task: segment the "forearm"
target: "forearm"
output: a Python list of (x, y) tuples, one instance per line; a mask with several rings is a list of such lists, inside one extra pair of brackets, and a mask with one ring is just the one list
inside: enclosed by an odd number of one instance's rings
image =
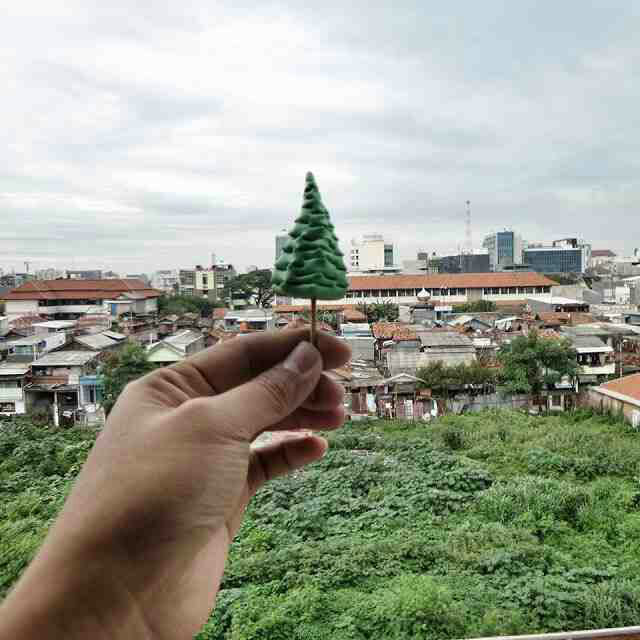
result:
[(52, 556), (47, 550), (43, 550), (30, 566), (0, 607), (0, 640), (44, 640), (64, 638), (70, 640), (91, 638), (95, 640), (122, 638), (139, 638), (143, 640), (153, 637), (141, 611), (135, 601), (122, 585), (114, 584), (112, 568), (101, 563), (94, 558), (90, 561), (81, 561), (77, 558), (67, 560)]

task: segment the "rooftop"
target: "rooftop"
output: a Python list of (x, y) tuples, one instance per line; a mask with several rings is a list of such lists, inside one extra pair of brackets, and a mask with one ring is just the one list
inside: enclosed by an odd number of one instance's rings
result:
[(348, 276), (350, 290), (392, 289), (401, 288), (422, 289), (445, 288), (468, 288), (528, 286), (553, 286), (557, 283), (542, 275), (534, 272), (515, 272), (507, 273), (500, 272), (496, 273), (442, 274), (427, 274), (407, 275), (399, 274), (379, 276)]
[(60, 351), (49, 353), (44, 355), (33, 363), (33, 366), (41, 366), (45, 367), (54, 366), (80, 366), (85, 364), (96, 358), (97, 354), (92, 352), (82, 351)]
[(46, 342), (46, 334), (38, 334), (34, 335), (28, 336), (21, 338), (7, 341), (6, 344), (11, 347), (18, 346), (30, 346)]
[(26, 375), (29, 371), (30, 367), (28, 364), (16, 363), (0, 363), (0, 376), (21, 376)]
[(94, 350), (102, 350), (113, 346), (119, 344), (121, 340), (112, 338), (104, 333), (98, 333), (96, 334), (92, 334), (81, 336), (76, 336), (74, 339), (76, 342)]
[(387, 340), (391, 339), (396, 340), (417, 340), (416, 330), (406, 324), (390, 322), (379, 322), (372, 325), (372, 331), (375, 338)]
[(175, 348), (184, 353), (189, 345), (203, 338), (203, 333), (190, 330), (186, 330), (177, 334), (164, 338), (161, 342)]
[(153, 298), (161, 296), (161, 292), (151, 288), (141, 280), (135, 279), (108, 279), (96, 280), (61, 279), (55, 280), (29, 281), (3, 295), (4, 300), (42, 300), (73, 299), (110, 299), (126, 293), (143, 298)]
[(616, 379), (602, 385), (596, 389), (612, 392), (630, 398), (640, 403), (640, 373), (639, 373)]
[(54, 320), (50, 321), (40, 322), (33, 323), (33, 327), (45, 328), (50, 329), (69, 329), (75, 327), (77, 323), (75, 320)]
[(616, 257), (616, 254), (609, 249), (592, 249), (591, 254), (592, 257)]
[(423, 346), (428, 348), (439, 347), (473, 347), (473, 342), (466, 336), (460, 333), (453, 331), (423, 331), (418, 332), (418, 336)]
[(578, 353), (599, 352), (611, 352), (613, 351), (612, 347), (607, 345), (597, 336), (574, 336), (570, 338), (572, 344)]

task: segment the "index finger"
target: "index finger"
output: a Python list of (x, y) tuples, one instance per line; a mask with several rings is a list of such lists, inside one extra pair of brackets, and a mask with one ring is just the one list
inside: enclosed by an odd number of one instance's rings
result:
[[(309, 339), (309, 329), (288, 330), (262, 332), (238, 337), (200, 352), (171, 367), (179, 371), (186, 368), (197, 371), (211, 387), (213, 392), (222, 393), (252, 379), (257, 375), (283, 361), (299, 342)], [(351, 349), (344, 341), (324, 333), (318, 332), (317, 347), (323, 357), (323, 367), (325, 370), (337, 368), (351, 359)]]

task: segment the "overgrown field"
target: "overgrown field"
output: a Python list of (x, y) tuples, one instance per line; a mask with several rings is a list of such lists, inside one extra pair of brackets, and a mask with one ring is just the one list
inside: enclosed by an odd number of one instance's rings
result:
[[(433, 425), (378, 422), (351, 424), (330, 436), (331, 448), (324, 460), (296, 476), (270, 483), (255, 499), (233, 548), (215, 613), (198, 637), (202, 639), (281, 639), (450, 638), (634, 625), (640, 618), (640, 436), (618, 423), (583, 414), (542, 418), (511, 412), (491, 412), (444, 419)], [(78, 430), (53, 432), (26, 427), (0, 431), (0, 595), (12, 584), (40, 542), (89, 448), (92, 437)]]

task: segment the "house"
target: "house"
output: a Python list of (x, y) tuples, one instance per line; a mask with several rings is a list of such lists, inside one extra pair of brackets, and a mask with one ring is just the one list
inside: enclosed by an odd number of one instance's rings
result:
[(631, 375), (616, 379), (596, 387), (590, 387), (587, 393), (586, 401), (589, 406), (602, 412), (623, 416), (625, 420), (637, 429), (640, 429), (640, 373)]
[(49, 321), (38, 322), (34, 322), (32, 326), (34, 333), (38, 334), (47, 333), (54, 333), (62, 331), (69, 332), (76, 328), (77, 321), (73, 320), (47, 320)]
[(118, 332), (108, 331), (99, 333), (75, 336), (65, 348), (69, 350), (88, 351), (97, 352), (102, 355), (118, 351), (127, 341), (127, 336)]
[(588, 313), (590, 309), (589, 303), (582, 300), (557, 296), (551, 296), (545, 300), (537, 298), (527, 298), (526, 302), (529, 309), (534, 313), (543, 312), (554, 312), (558, 313), (579, 312)]
[(44, 411), (51, 415), (55, 426), (69, 426), (79, 422), (100, 422), (100, 384), (97, 375), (98, 353), (90, 351), (60, 351), (44, 354), (31, 364), (31, 381), (25, 387), (26, 405), (29, 410)]
[(392, 350), (387, 353), (387, 369), (392, 377), (400, 373), (416, 374), (417, 370), (433, 362), (441, 361), (448, 366), (460, 364), (469, 364), (476, 359), (475, 348), (471, 339), (460, 333), (451, 331), (431, 330), (418, 331), (416, 331), (421, 344), (420, 351), (413, 352), (402, 350)]
[(486, 331), (492, 328), (493, 324), (480, 319), (472, 315), (466, 314), (457, 315), (448, 321), (448, 325), (458, 330), (466, 332), (477, 332)]
[(640, 326), (640, 312), (631, 312), (624, 314), (624, 322), (629, 325)]
[(61, 347), (65, 345), (68, 338), (65, 332), (56, 332), (49, 334), (36, 334), (8, 341), (3, 345), (8, 349), (7, 357), (7, 361), (14, 362), (33, 362), (42, 355), (48, 352)]
[(419, 387), (424, 385), (424, 381), (412, 375), (405, 373), (401, 373), (379, 381), (376, 386), (377, 390), (376, 399), (379, 415), (383, 417), (407, 420), (421, 419), (427, 421), (438, 416), (438, 408), (436, 400), (432, 398), (429, 390), (420, 390)]
[(225, 330), (234, 330), (240, 327), (241, 323), (246, 323), (249, 329), (261, 331), (275, 329), (275, 320), (271, 309), (261, 308), (227, 311), (223, 320)]
[(147, 347), (147, 355), (148, 361), (161, 366), (169, 365), (182, 360), (204, 349), (205, 347), (205, 336), (200, 332), (189, 330), (185, 330), (175, 335), (167, 337), (160, 341)]
[(603, 340), (595, 336), (571, 336), (570, 340), (574, 348), (577, 352), (577, 360), (580, 367), (579, 380), (584, 383), (595, 382), (601, 382), (607, 379), (607, 377), (615, 374), (616, 370), (615, 356), (613, 348), (605, 343)]
[(10, 320), (21, 316), (36, 315), (45, 316), (44, 320), (72, 320), (90, 313), (107, 313), (113, 318), (117, 318), (124, 314), (157, 314), (157, 299), (162, 293), (153, 289), (139, 279), (102, 279), (98, 280), (60, 279), (56, 280), (27, 281), (3, 296), (5, 303), (5, 312)]
[(25, 407), (25, 398), (24, 389), (30, 369), (29, 364), (19, 363), (0, 363), (0, 415), (10, 416), (23, 414), (26, 412)]

